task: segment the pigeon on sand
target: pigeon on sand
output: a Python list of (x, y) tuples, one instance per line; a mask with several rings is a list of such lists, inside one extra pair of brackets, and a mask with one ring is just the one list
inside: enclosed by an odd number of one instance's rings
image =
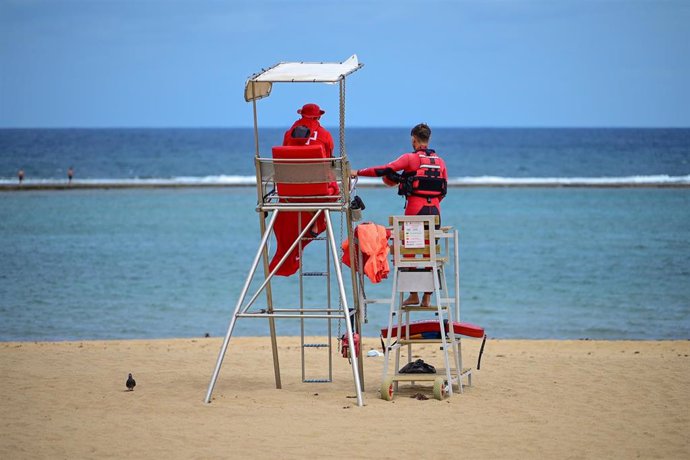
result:
[(128, 376), (128, 378), (126, 382), (126, 387), (127, 387), (129, 391), (133, 391), (135, 386), (136, 386), (136, 382), (133, 378), (131, 373), (129, 373)]

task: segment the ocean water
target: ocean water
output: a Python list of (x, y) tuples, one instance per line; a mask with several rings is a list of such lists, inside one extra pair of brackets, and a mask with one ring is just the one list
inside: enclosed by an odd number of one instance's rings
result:
[[(224, 334), (260, 237), (254, 187), (202, 188), (0, 191), (0, 340), (55, 340), (219, 336)], [(443, 222), (460, 230), (462, 320), (483, 325), (493, 338), (690, 339), (690, 188), (453, 187), (443, 204)], [(559, 185), (575, 178), (598, 179), (614, 184), (683, 182), (690, 174), (690, 130), (493, 130), (435, 129), (435, 148), (446, 157), (451, 176), (457, 180), (509, 183), (519, 179), (536, 179)], [(25, 168), (27, 181), (60, 182), (71, 165), (80, 181), (236, 182), (253, 176), (253, 139), (251, 130), (0, 130), (0, 177), (11, 184), (18, 168)], [(348, 131), (348, 154), (355, 168), (382, 163), (407, 150), (407, 129), (355, 129)], [(389, 188), (361, 188), (357, 191), (367, 204), (364, 220), (386, 223), (388, 215), (402, 213), (403, 201)], [(369, 307), (364, 334), (375, 337), (386, 322), (386, 307)], [(276, 298), (296, 301), (295, 277), (278, 279), (273, 286)], [(239, 320), (237, 335), (265, 335), (269, 330), (264, 320)], [(305, 262), (315, 269), (323, 264), (324, 248), (316, 241), (306, 249)], [(322, 283), (306, 284), (306, 303), (321, 302)], [(369, 297), (390, 296), (390, 282), (366, 286)], [(300, 333), (298, 321), (278, 321), (278, 332), (291, 335)], [(280, 138), (280, 130), (262, 130), (262, 151)], [(307, 324), (309, 333), (325, 334), (325, 324), (316, 320)]]
[[(432, 146), (442, 155), (448, 166), (451, 183), (521, 184), (527, 182), (556, 185), (577, 180), (595, 184), (690, 184), (690, 129), (466, 129), (440, 128), (434, 130)], [(17, 183), (17, 170), (24, 168), (26, 183), (65, 183), (68, 168), (73, 166), (76, 182), (135, 182), (243, 184), (255, 179), (253, 156), (255, 151), (253, 129), (0, 129), (0, 185)], [(346, 151), (354, 167), (386, 163), (410, 149), (409, 128), (352, 128), (346, 132)], [(260, 129), (260, 153), (270, 156), (270, 146), (282, 143), (282, 129)], [(332, 130), (338, 151), (336, 128)]]

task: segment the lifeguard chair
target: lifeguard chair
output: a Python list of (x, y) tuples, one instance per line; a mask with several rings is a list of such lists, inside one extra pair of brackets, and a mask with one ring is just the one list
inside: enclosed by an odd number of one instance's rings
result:
[[(354, 334), (361, 331), (359, 297), (354, 294), (354, 305), (349, 307), (342, 270), (340, 266), (332, 216), (339, 212), (341, 225), (347, 227), (347, 237), (351, 239), (353, 234), (352, 215), (350, 208), (350, 168), (345, 149), (345, 78), (362, 67), (355, 55), (343, 62), (337, 63), (317, 63), (295, 62), (280, 63), (249, 78), (245, 87), (245, 101), (253, 103), (257, 200), (261, 240), (238, 300), (214, 369), (205, 400), (209, 404), (237, 320), (241, 318), (262, 318), (268, 320), (272, 349), (276, 388), (281, 388), (281, 380), (275, 323), (275, 319), (299, 319), (302, 323), (302, 379), (307, 383), (304, 373), (304, 349), (312, 347), (327, 347), (329, 352), (329, 377), (317, 381), (331, 381), (331, 320), (343, 321), (346, 329), (345, 336), (350, 344), (355, 344)], [(257, 100), (270, 95), (274, 82), (307, 82), (339, 84), (339, 156), (325, 158), (322, 147), (314, 145), (272, 147), (271, 157), (260, 155), (257, 119)], [(299, 252), (299, 305), (287, 306), (278, 304), (271, 291), (271, 280), (295, 249)], [(282, 257), (269, 268), (268, 239), (282, 216), (297, 220), (299, 229), (281, 250)], [(302, 270), (302, 247), (305, 242), (314, 239), (326, 241), (326, 270), (321, 272), (306, 272)], [(302, 281), (307, 276), (323, 276), (327, 282), (326, 297), (320, 307), (306, 307), (302, 300)], [(329, 344), (304, 344), (304, 321), (310, 319), (328, 320)], [(363, 367), (357, 353), (349, 353), (358, 406), (362, 406)], [(258, 288), (250, 297), (249, 291), (261, 261), (265, 275)], [(337, 306), (330, 298), (331, 260), (333, 264), (338, 299)], [(324, 236), (314, 237), (308, 234), (315, 222), (325, 226)], [(351, 273), (352, 292), (358, 292), (358, 279), (356, 273)], [(265, 293), (265, 305), (258, 305), (261, 293)], [(350, 248), (350, 259), (354, 260), (354, 251)]]
[[(438, 216), (405, 216), (390, 216), (393, 261), (392, 292), (390, 299), (359, 299), (362, 304), (389, 303), (388, 325), (380, 331), (384, 340), (384, 365), (380, 395), (383, 400), (391, 400), (400, 383), (433, 382), (433, 393), (435, 398), (440, 399), (453, 395), (454, 386), (461, 394), (463, 391), (463, 378), (467, 379), (468, 386), (472, 384), (472, 368), (463, 368), (461, 335), (483, 339), (478, 362), (478, 369), (486, 337), (483, 327), (459, 322), (460, 310), (458, 231), (449, 226), (439, 227)], [(401, 350), (407, 347), (407, 365), (412, 363), (412, 346), (424, 344), (439, 344), (442, 354), (444, 368), (435, 369), (434, 373), (406, 373), (401, 371)], [(403, 301), (404, 292), (432, 292), (430, 305), (405, 305)], [(419, 321), (410, 321), (413, 314), (421, 314), (433, 318)], [(452, 272), (452, 286), (447, 285), (447, 271)], [(394, 354), (394, 371), (390, 369), (391, 354)]]

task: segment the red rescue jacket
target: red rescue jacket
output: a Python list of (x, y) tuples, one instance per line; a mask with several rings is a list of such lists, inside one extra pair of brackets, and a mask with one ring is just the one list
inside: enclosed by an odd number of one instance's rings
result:
[[(447, 172), (445, 163), (433, 150), (424, 149), (411, 153), (405, 153), (392, 162), (384, 165), (371, 167), (358, 170), (360, 176), (378, 177), (387, 176), (402, 171), (402, 181), (415, 181), (414, 177), (423, 177), (427, 172), (434, 171), (434, 175), (439, 179), (438, 184), (443, 183), (443, 190), (446, 190)], [(440, 214), (440, 202), (444, 197), (446, 193), (421, 195), (430, 191), (421, 189), (429, 188), (429, 184), (425, 183), (425, 179), (417, 181), (417, 193), (403, 194), (407, 199), (405, 210), (405, 215), (417, 215), (421, 209), (429, 206), (437, 208)], [(438, 166), (438, 168), (422, 167), (426, 164)], [(436, 170), (439, 176), (435, 175)]]
[(417, 169), (414, 173), (408, 172), (403, 173), (403, 180), (399, 185), (399, 194), (404, 196), (435, 197), (445, 197), (447, 190), (447, 184), (445, 162), (432, 150), (426, 149), (415, 152), (419, 158), (419, 163)]
[[(363, 252), (364, 272), (369, 279), (374, 283), (378, 283), (383, 279), (385, 279), (390, 271), (389, 263), (387, 258), (390, 252), (388, 241), (391, 232), (382, 226), (372, 223), (362, 223), (355, 228), (355, 235), (359, 243), (359, 249)], [(349, 240), (345, 240), (342, 244), (343, 255), (342, 260), (344, 264), (351, 267), (351, 263), (349, 253)], [(357, 248), (355, 248), (355, 254), (357, 254)]]
[[(327, 157), (333, 156), (334, 142), (329, 131), (320, 125), (318, 120), (311, 118), (301, 118), (294, 123), (284, 134), (283, 145), (287, 146), (292, 145), (310, 145), (316, 143), (323, 144)], [(301, 130), (300, 126), (306, 128)]]

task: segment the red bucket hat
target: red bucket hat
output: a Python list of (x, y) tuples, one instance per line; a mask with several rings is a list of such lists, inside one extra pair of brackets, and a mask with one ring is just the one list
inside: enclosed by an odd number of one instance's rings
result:
[(311, 117), (315, 118), (322, 115), (326, 112), (320, 108), (317, 104), (311, 103), (307, 103), (302, 108), (297, 110), (297, 113), (302, 115), (304, 117)]

